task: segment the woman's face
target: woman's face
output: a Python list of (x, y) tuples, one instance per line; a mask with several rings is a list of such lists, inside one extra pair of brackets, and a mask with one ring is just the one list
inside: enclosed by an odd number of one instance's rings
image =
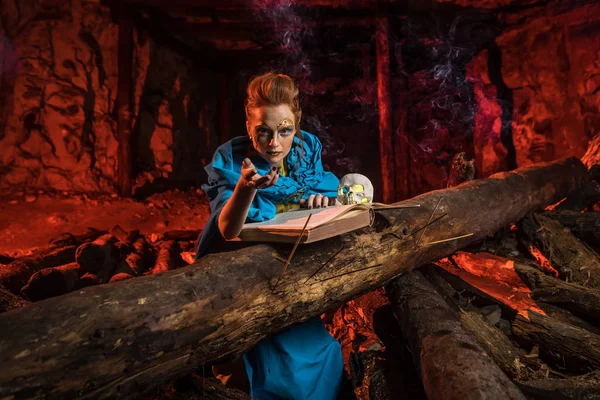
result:
[(246, 124), (247, 130), (255, 148), (259, 153), (263, 159), (267, 161), (270, 165), (279, 165), (284, 159), (290, 151), (296, 131), (295, 118), (293, 113), (288, 105), (279, 105), (277, 106), (264, 106), (251, 109)]

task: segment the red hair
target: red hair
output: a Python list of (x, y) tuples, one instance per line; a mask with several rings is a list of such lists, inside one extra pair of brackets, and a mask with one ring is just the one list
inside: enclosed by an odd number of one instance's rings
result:
[(299, 127), (302, 113), (299, 103), (299, 90), (295, 85), (291, 77), (287, 75), (270, 72), (261, 75), (253, 77), (249, 83), (247, 89), (247, 95), (245, 105), (246, 118), (250, 118), (250, 113), (252, 109), (264, 106), (276, 106), (284, 104), (288, 106), (294, 115), (296, 120), (295, 122), (296, 134), (301, 135)]

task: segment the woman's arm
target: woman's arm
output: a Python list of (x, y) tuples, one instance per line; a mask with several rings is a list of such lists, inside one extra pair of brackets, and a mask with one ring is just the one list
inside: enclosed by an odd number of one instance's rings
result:
[(278, 177), (277, 167), (273, 167), (268, 174), (263, 176), (259, 175), (251, 161), (247, 157), (242, 163), (241, 177), (238, 181), (231, 197), (224, 206), (218, 219), (218, 225), (221, 235), (226, 239), (232, 239), (238, 236), (245, 222), (251, 204), (256, 194), (257, 189), (264, 188), (274, 185), (277, 181)]

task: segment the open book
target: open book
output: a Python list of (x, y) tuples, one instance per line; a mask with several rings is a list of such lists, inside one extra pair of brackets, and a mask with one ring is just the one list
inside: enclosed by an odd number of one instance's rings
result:
[(369, 204), (340, 205), (317, 209), (301, 209), (278, 214), (271, 220), (244, 224), (239, 236), (232, 240), (251, 241), (295, 243), (300, 235), (310, 214), (310, 219), (302, 235), (301, 243), (310, 243), (325, 239), (368, 226), (373, 222), (373, 210), (384, 208), (410, 208), (419, 206), (396, 206), (377, 203)]

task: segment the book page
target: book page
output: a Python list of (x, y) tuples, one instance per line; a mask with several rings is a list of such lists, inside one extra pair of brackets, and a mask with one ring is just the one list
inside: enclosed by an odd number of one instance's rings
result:
[(279, 231), (301, 231), (305, 224), (309, 215), (312, 215), (306, 229), (311, 229), (334, 219), (353, 209), (362, 208), (369, 208), (359, 205), (343, 205), (339, 206), (333, 206), (320, 209), (309, 209), (295, 210), (278, 214), (272, 219), (268, 221), (262, 222), (244, 224), (243, 229), (258, 229), (268, 231), (276, 230)]

